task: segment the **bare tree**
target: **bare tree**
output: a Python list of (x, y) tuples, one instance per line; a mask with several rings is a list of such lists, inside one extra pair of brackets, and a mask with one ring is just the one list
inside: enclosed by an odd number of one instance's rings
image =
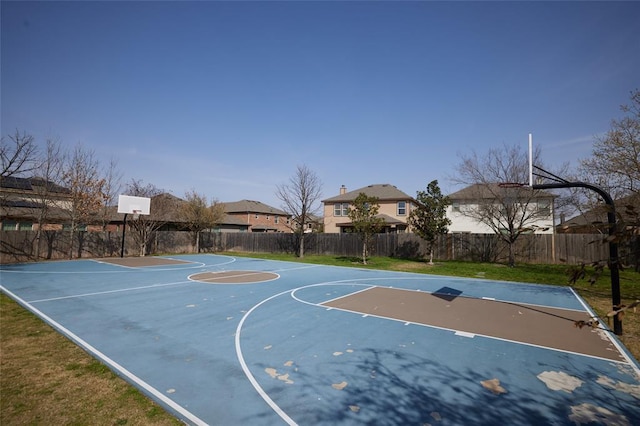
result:
[[(546, 202), (540, 203), (542, 192), (534, 190), (527, 186), (502, 187), (500, 183), (528, 183), (528, 154), (521, 149), (519, 145), (513, 146), (504, 145), (501, 149), (492, 148), (483, 156), (479, 156), (474, 150), (469, 156), (461, 155), (462, 162), (456, 167), (457, 175), (452, 180), (456, 183), (470, 185), (469, 190), (477, 207), (461, 209), (462, 214), (489, 227), (500, 238), (509, 246), (509, 266), (515, 266), (515, 242), (522, 234), (534, 232), (538, 221), (548, 218), (553, 211), (552, 205)], [(534, 164), (539, 164), (541, 150), (537, 148), (534, 153)], [(553, 219), (551, 215), (551, 226), (553, 226)]]
[(359, 234), (363, 244), (362, 257), (364, 266), (366, 265), (370, 246), (373, 240), (374, 235), (382, 229), (384, 222), (382, 218), (378, 216), (379, 208), (378, 198), (374, 196), (368, 196), (364, 193), (360, 193), (349, 208), (348, 214), (353, 226), (354, 232)]
[(145, 256), (152, 236), (163, 226), (167, 223), (173, 213), (177, 208), (176, 197), (174, 197), (152, 184), (145, 184), (140, 180), (132, 180), (126, 187), (127, 195), (151, 198), (150, 215), (139, 215), (137, 219), (132, 220), (128, 223), (133, 231), (133, 237), (140, 249), (139, 256)]
[(289, 180), (289, 184), (277, 185), (276, 195), (283, 203), (283, 210), (292, 217), (292, 230), (298, 235), (299, 241), (299, 258), (304, 257), (305, 225), (311, 223), (313, 216), (317, 214), (320, 206), (316, 204), (321, 196), (322, 184), (318, 176), (305, 165), (297, 166), (296, 173)]
[(121, 189), (122, 173), (118, 168), (118, 164), (117, 159), (111, 158), (106, 168), (102, 171), (105, 183), (103, 191), (104, 193), (104, 203), (100, 213), (100, 218), (103, 231), (107, 229), (106, 228), (111, 219), (112, 207), (117, 204), (117, 197), (119, 194)]
[(64, 155), (62, 151), (60, 141), (49, 138), (46, 143), (46, 148), (44, 154), (40, 159), (38, 166), (34, 171), (34, 177), (32, 180), (32, 187), (39, 207), (38, 211), (36, 237), (36, 258), (40, 257), (40, 243), (43, 232), (47, 232), (44, 228), (51, 209), (56, 205), (56, 201), (65, 200), (68, 190), (58, 185), (62, 180), (62, 172), (64, 165)]
[(2, 168), (0, 172), (0, 178), (5, 178), (17, 175), (28, 174), (37, 168), (37, 161), (38, 151), (37, 146), (33, 137), (25, 132), (21, 133), (17, 129), (15, 134), (0, 138), (0, 156)]
[(602, 137), (598, 138), (594, 144), (591, 157), (581, 161), (580, 166), (581, 175), (589, 176), (588, 181), (593, 183), (608, 191), (614, 199), (640, 193), (640, 90), (636, 89), (631, 94), (630, 104), (621, 106), (621, 110), (628, 115), (618, 120), (612, 120), (610, 130)]
[(76, 233), (81, 225), (86, 225), (94, 218), (104, 203), (104, 190), (105, 181), (100, 174), (99, 164), (93, 150), (86, 150), (80, 143), (65, 158), (61, 179), (62, 183), (70, 192), (70, 197), (67, 208), (63, 210), (68, 214), (70, 239), (69, 258), (73, 258), (74, 242)]
[(181, 220), (185, 222), (187, 227), (192, 234), (196, 251), (196, 253), (200, 253), (200, 236), (202, 231), (213, 228), (223, 220), (225, 215), (224, 206), (215, 200), (208, 204), (206, 196), (196, 193), (194, 189), (185, 194), (185, 202), (181, 204), (179, 211)]

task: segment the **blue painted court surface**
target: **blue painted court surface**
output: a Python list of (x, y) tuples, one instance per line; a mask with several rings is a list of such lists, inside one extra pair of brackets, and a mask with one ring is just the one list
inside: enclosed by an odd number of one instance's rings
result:
[[(154, 259), (148, 267), (94, 260), (80, 260), (1, 266), (1, 290), (49, 323), (187, 424), (234, 425), (355, 425), (362, 424), (391, 425), (601, 424), (640, 425), (640, 366), (607, 328), (575, 328), (573, 318), (590, 319), (594, 314), (570, 288), (335, 267), (214, 255), (185, 255)], [(542, 324), (539, 320), (554, 319), (560, 325), (541, 330), (553, 341), (554, 333), (569, 333), (596, 341), (593, 352), (581, 352), (478, 331), (474, 327), (495, 322), (507, 331), (522, 327), (523, 336)], [(423, 321), (405, 319), (410, 303), (420, 297), (436, 297), (451, 326), (438, 323), (441, 313)], [(397, 298), (408, 309), (397, 316), (378, 315)], [(390, 295), (375, 303), (365, 298), (381, 288)], [(513, 310), (513, 322), (496, 315), (505, 306)], [(456, 311), (456, 303), (464, 301), (478, 311)]]

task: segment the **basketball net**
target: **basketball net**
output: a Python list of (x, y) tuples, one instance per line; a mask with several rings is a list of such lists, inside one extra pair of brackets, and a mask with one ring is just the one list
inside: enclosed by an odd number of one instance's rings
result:
[(141, 210), (133, 210), (133, 220), (137, 220), (139, 217)]

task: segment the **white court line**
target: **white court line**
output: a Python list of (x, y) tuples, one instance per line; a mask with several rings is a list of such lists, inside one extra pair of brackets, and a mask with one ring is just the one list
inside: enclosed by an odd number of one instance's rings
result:
[[(207, 265), (202, 262), (198, 262), (184, 261), (179, 259), (167, 258), (163, 258), (163, 259), (180, 261), (182, 263), (176, 263), (168, 265), (166, 264), (162, 264), (142, 266), (131, 266), (94, 259), (88, 259), (96, 263), (114, 266), (132, 270), (155, 271), (169, 271), (176, 270), (191, 269), (204, 267)], [(172, 265), (171, 267), (161, 269), (157, 267), (164, 267)]]
[(41, 299), (29, 301), (28, 303), (37, 303), (60, 300), (66, 299), (79, 298), (100, 295), (139, 290), (144, 289), (163, 287), (184, 284), (192, 283), (192, 281), (180, 281), (170, 283), (156, 284), (145, 286), (136, 287), (113, 290), (104, 291), (65, 296), (57, 297), (53, 298)]
[[(25, 274), (106, 274), (136, 272), (151, 272), (172, 271), (176, 271), (209, 267), (217, 267), (227, 265), (235, 262), (237, 258), (232, 258), (228, 256), (218, 255), (211, 255), (219, 257), (230, 258), (231, 260), (218, 264), (208, 264), (201, 262), (187, 262), (193, 265), (185, 266), (177, 265), (172, 268), (156, 268), (152, 266), (146, 267), (131, 267), (124, 265), (120, 265), (113, 263), (100, 261), (95, 259), (75, 259), (75, 261), (87, 261), (104, 265), (117, 266), (123, 268), (121, 269), (106, 271), (23, 271), (12, 270), (0, 268), (0, 272), (4, 273)], [(183, 260), (176, 258), (168, 258), (174, 260)]]
[[(272, 278), (260, 281), (240, 282), (239, 283), (227, 282), (222, 284), (258, 284), (262, 283), (276, 280), (280, 278), (280, 275), (274, 272), (256, 271), (252, 271), (246, 273), (231, 275), (227, 275), (219, 277), (211, 277), (207, 278), (197, 279), (191, 278), (197, 275), (200, 275), (208, 272), (200, 272), (196, 274), (189, 275), (188, 279), (194, 282), (206, 283), (213, 284), (218, 280), (230, 279), (246, 277), (254, 276), (264, 274), (270, 274), (275, 275), (275, 278)], [(215, 274), (221, 274), (227, 272), (235, 272), (233, 271), (218, 271), (214, 272), (212, 271), (208, 273)]]
[(286, 414), (269, 396), (259, 384), (251, 372), (244, 359), (240, 342), (243, 324), (251, 313), (256, 309), (265, 303), (284, 294), (288, 293), (292, 290), (287, 290), (265, 299), (252, 307), (249, 311), (247, 311), (240, 321), (236, 329), (235, 338), (235, 347), (238, 360), (244, 373), (256, 391), (269, 406), (289, 425), (297, 425), (297, 423)]
[(0, 285), (0, 289), (4, 292), (9, 295), (21, 305), (38, 316), (50, 325), (66, 336), (95, 357), (99, 359), (106, 364), (112, 369), (117, 371), (132, 382), (165, 404), (176, 413), (198, 426), (205, 426), (208, 424), (187, 410), (141, 379), (82, 339), (66, 328), (16, 295)]
[[(462, 294), (454, 297), (472, 299), (485, 300), (514, 305), (525, 307), (550, 308), (576, 312), (583, 312), (583, 310), (571, 308), (544, 305), (522, 302), (485, 297), (469, 296)], [(402, 291), (426, 293), (436, 296), (453, 296), (447, 293), (440, 293), (436, 291), (431, 291), (420, 289), (412, 289), (389, 286), (379, 286), (371, 285), (371, 287), (378, 287), (402, 290)], [(403, 280), (408, 279), (405, 277), (389, 277), (385, 278), (362, 278), (350, 280), (345, 280), (335, 281), (335, 283), (339, 283), (356, 281), (395, 280)], [(335, 301), (358, 293), (367, 289), (352, 293), (351, 293), (321, 302), (323, 304)], [(307, 303), (305, 300), (295, 299), (302, 303)], [(361, 286), (367, 284), (356, 284), (355, 282), (352, 284)], [(410, 279), (420, 280), (420, 277)], [(322, 283), (318, 285), (326, 285), (326, 283)]]
[[(623, 356), (632, 367), (639, 380), (640, 380), (640, 368), (627, 353), (627, 351), (618, 343), (617, 339), (611, 337), (609, 332), (600, 321), (599, 328), (604, 329), (604, 333), (612, 344), (617, 348), (619, 353), (623, 355)], [(586, 303), (575, 291), (572, 287), (569, 287), (573, 294), (590, 314), (591, 318), (597, 318), (597, 316)]]
[[(322, 302), (322, 304), (324, 304), (328, 303), (348, 297), (368, 291), (374, 288), (376, 288), (376, 286), (372, 285), (368, 287), (345, 295), (339, 296), (335, 298), (327, 300)], [(301, 300), (292, 295), (296, 300), (301, 301)], [(361, 284), (353, 284), (356, 285), (363, 285)]]
[[(306, 265), (308, 266), (303, 266), (291, 268), (284, 268), (276, 269), (272, 272), (281, 271), (288, 271), (299, 270), (315, 268), (320, 267), (325, 265)], [(264, 272), (268, 272), (270, 271), (266, 271)]]

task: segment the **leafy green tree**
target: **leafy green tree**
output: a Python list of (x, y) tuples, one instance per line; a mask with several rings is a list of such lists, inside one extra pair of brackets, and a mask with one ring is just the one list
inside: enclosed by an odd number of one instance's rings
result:
[(412, 227), (414, 232), (428, 243), (429, 255), (429, 264), (433, 264), (433, 247), (437, 237), (441, 234), (446, 234), (451, 221), (446, 215), (446, 209), (451, 203), (448, 197), (443, 195), (436, 179), (428, 184), (426, 191), (417, 191), (417, 205), (415, 209), (411, 211), (409, 218), (409, 223)]
[(383, 218), (377, 216), (379, 211), (378, 197), (372, 196), (368, 196), (364, 193), (360, 193), (354, 201), (353, 205), (349, 207), (348, 215), (353, 225), (354, 232), (359, 234), (363, 243), (363, 247), (362, 254), (363, 264), (367, 265), (367, 259), (369, 248), (375, 234), (381, 231), (384, 224)]

